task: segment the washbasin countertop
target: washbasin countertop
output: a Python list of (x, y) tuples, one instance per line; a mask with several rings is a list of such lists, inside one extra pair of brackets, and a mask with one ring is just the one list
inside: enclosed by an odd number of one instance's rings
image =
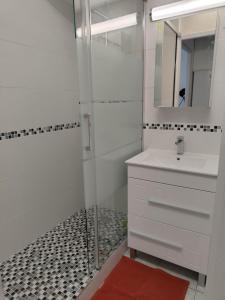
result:
[(218, 175), (219, 155), (210, 155), (206, 154), (185, 152), (183, 155), (177, 155), (175, 151), (164, 150), (158, 149), (151, 149), (151, 148), (126, 161), (127, 165), (133, 165), (145, 167), (149, 167), (170, 170), (188, 173), (192, 173), (204, 175), (209, 176), (217, 177)]

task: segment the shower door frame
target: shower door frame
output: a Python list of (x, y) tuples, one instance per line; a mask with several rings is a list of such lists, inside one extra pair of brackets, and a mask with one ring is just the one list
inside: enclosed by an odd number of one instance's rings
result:
[[(83, 144), (86, 136), (85, 126), (88, 121), (89, 132), (88, 143), (86, 146), (82, 145), (83, 153), (83, 163), (88, 160), (92, 161), (92, 172), (96, 175), (96, 168), (94, 151), (95, 147), (94, 140), (94, 129), (93, 106), (92, 68), (91, 63), (91, 15), (90, 0), (73, 0), (74, 16), (76, 16), (76, 3), (78, 3), (81, 11), (81, 28), (82, 36), (79, 40), (78, 47), (78, 63), (80, 63), (79, 68), (80, 94), (80, 115), (82, 134), (83, 139), (82, 144)], [(96, 188), (97, 183), (96, 181), (96, 177), (92, 178), (94, 182), (95, 189), (92, 202), (92, 207), (94, 210), (94, 223), (95, 263), (95, 267), (98, 271), (100, 269), (99, 258), (99, 250), (98, 227), (97, 193)], [(75, 39), (78, 39), (76, 30), (77, 28), (76, 21), (76, 17), (74, 17), (75, 35)], [(86, 194), (86, 190), (84, 187), (84, 196), (86, 201), (87, 196)], [(83, 171), (83, 178), (84, 184), (86, 179)], [(88, 210), (87, 203), (85, 209)], [(89, 246), (87, 250), (89, 252)], [(89, 253), (87, 254), (89, 258)], [(88, 231), (88, 224), (87, 229)], [(90, 264), (89, 269), (90, 271)]]

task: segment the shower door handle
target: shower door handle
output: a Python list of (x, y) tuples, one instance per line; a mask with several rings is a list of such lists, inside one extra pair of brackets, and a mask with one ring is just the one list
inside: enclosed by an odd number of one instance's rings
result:
[(89, 145), (85, 146), (85, 150), (87, 151), (91, 151), (91, 121), (90, 117), (91, 119), (91, 114), (89, 113), (85, 113), (84, 116), (85, 119), (87, 119), (88, 125), (88, 144)]

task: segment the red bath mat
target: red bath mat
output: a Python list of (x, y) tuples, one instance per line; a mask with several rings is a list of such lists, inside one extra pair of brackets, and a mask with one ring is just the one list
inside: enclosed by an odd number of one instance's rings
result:
[(124, 256), (106, 280), (104, 284), (91, 299), (94, 300), (184, 300), (189, 284), (189, 282), (171, 275), (159, 269), (154, 269), (137, 262)]

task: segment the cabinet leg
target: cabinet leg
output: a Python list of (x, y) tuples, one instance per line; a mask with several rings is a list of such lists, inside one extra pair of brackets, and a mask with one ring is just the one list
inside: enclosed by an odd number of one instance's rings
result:
[(206, 283), (206, 275), (202, 274), (199, 273), (198, 278), (198, 286), (203, 287), (205, 287)]
[(130, 248), (130, 257), (131, 259), (135, 259), (137, 256), (137, 250), (136, 250), (132, 248)]

